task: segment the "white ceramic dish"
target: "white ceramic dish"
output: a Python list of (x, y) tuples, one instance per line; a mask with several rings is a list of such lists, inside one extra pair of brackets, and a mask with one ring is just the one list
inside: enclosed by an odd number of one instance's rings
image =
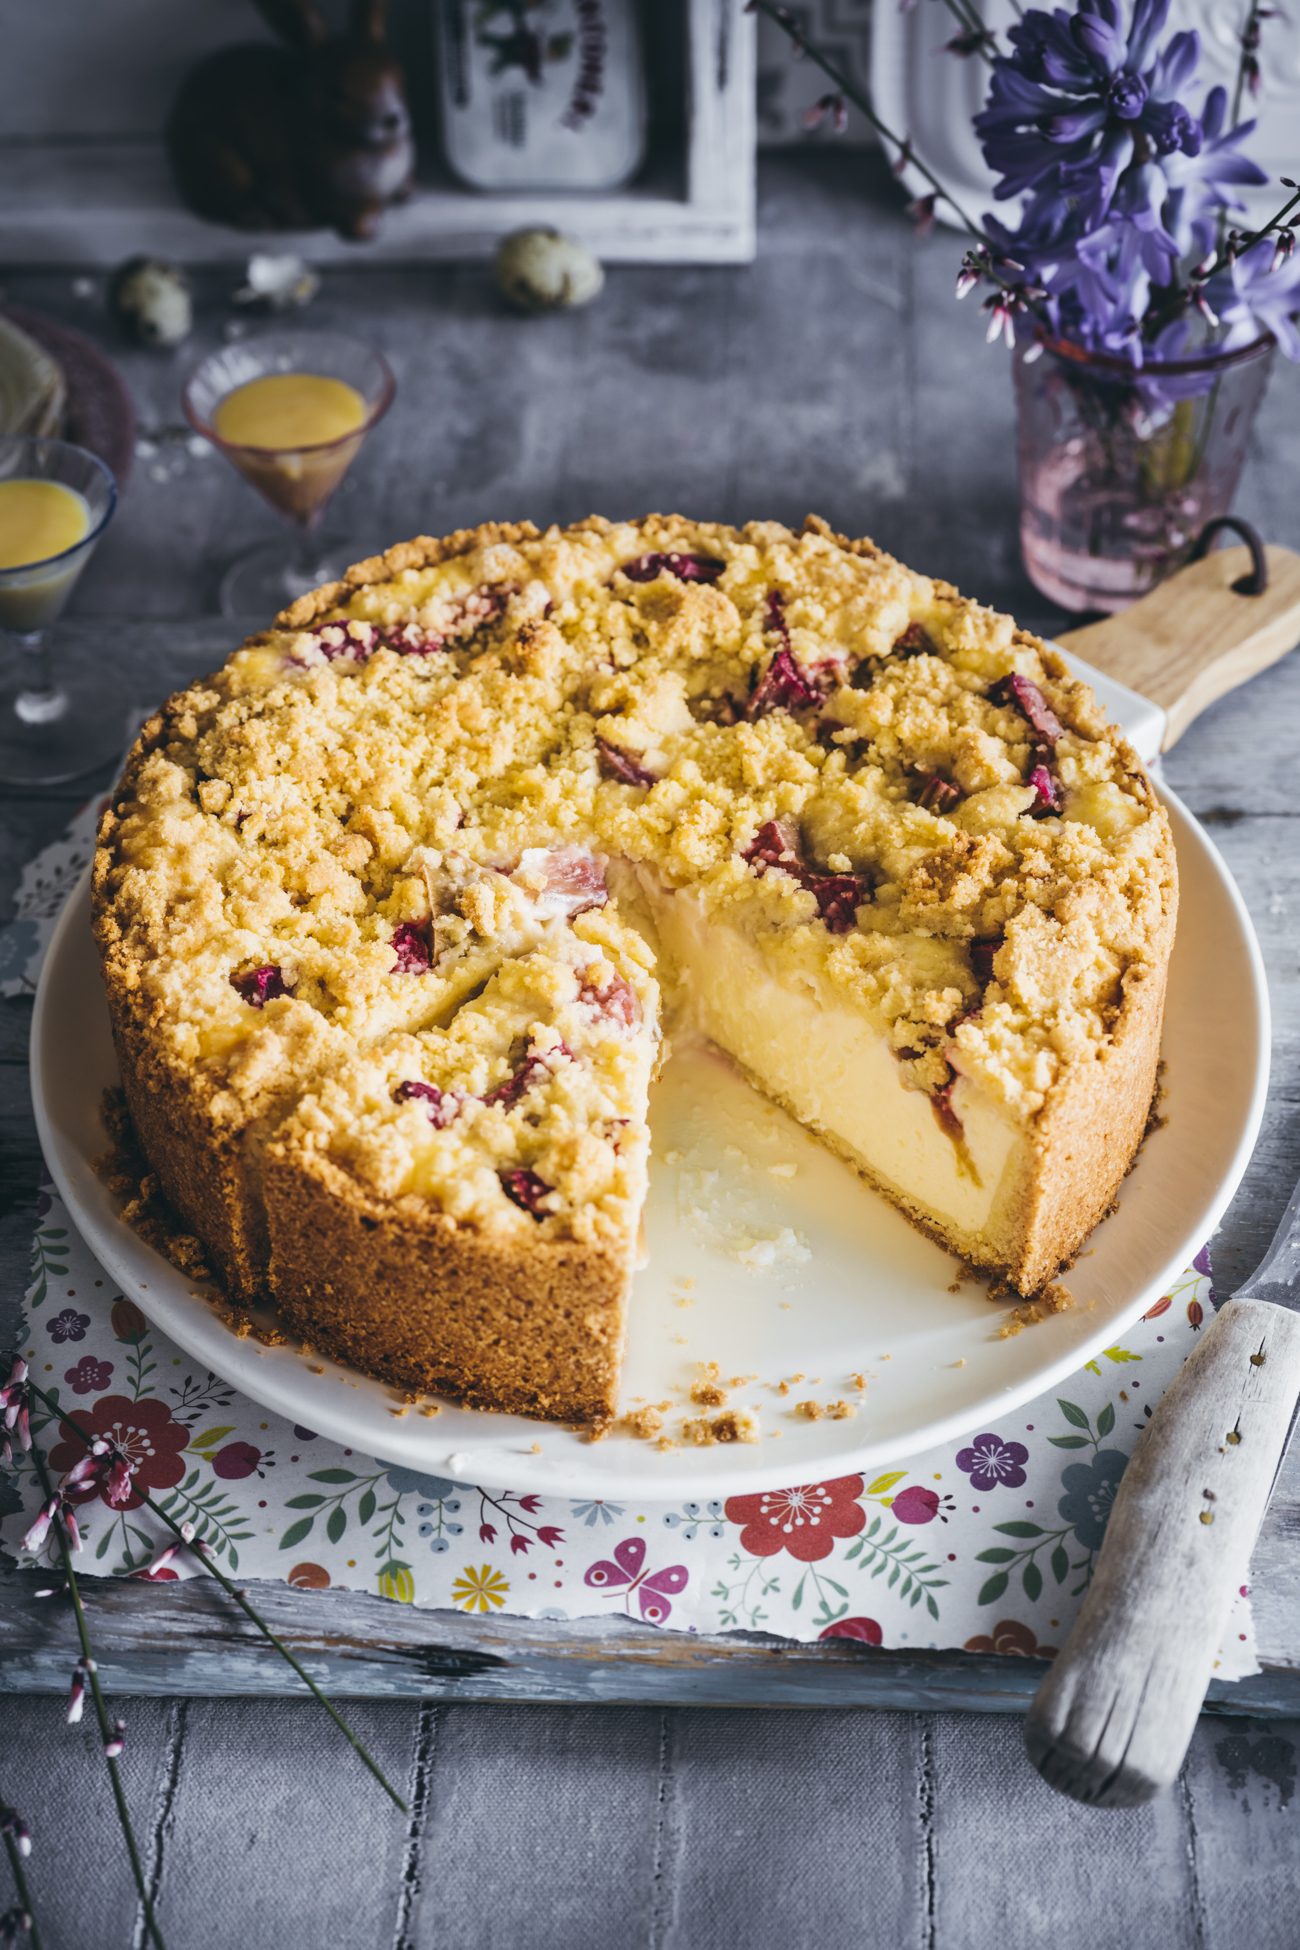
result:
[[(1068, 1280), (1075, 1306), (1006, 1340), (997, 1336), (1004, 1314), (970, 1281), (951, 1292), (955, 1263), (705, 1047), (681, 1053), (669, 1064), (652, 1103), (655, 1160), (647, 1222), (649, 1264), (636, 1280), (623, 1399), (684, 1404), (698, 1362), (718, 1361), (723, 1375), (757, 1377), (730, 1398), (757, 1408), (762, 1435), (755, 1444), (668, 1449), (619, 1433), (593, 1444), (565, 1428), (447, 1405), (434, 1417), (395, 1412), (395, 1391), (334, 1364), (310, 1366), (298, 1348), (234, 1336), (213, 1304), (123, 1224), (93, 1165), (105, 1146), (99, 1102), (117, 1072), (90, 931), (88, 883), (69, 900), (50, 946), (37, 996), (32, 1035), (32, 1081), (38, 1128), (49, 1168), (81, 1233), (111, 1278), (186, 1352), (268, 1407), (360, 1451), (454, 1478), (586, 1496), (704, 1497), (879, 1467), (986, 1424), (1065, 1378), (1120, 1337), (1213, 1232), (1246, 1166), (1256, 1137), (1267, 1083), (1268, 1007), (1262, 964), (1247, 912), (1217, 852), (1175, 796), (1166, 792), (1181, 866), (1181, 912), (1166, 1015), (1167, 1122), (1146, 1144), (1114, 1215), (1099, 1227)], [(810, 1421), (793, 1413), (798, 1400), (859, 1402), (853, 1417)], [(860, 1397), (847, 1380), (855, 1372), (870, 1378)], [(773, 1384), (801, 1375), (783, 1398)], [(794, 1162), (794, 1177), (769, 1170)]]

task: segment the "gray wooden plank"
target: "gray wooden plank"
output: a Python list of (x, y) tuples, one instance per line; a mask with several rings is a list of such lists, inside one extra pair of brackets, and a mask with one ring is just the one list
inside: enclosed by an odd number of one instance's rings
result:
[[(87, 1945), (126, 1946), (134, 1944), (140, 1919), (138, 1899), (125, 1853), (90, 1702), (80, 1726), (66, 1727), (60, 1702), (50, 1699), (0, 1701), (0, 1797), (22, 1813), (32, 1831), (32, 1853), (26, 1866), (34, 1906), (47, 1950), (83, 1950)], [(121, 1765), (123, 1785), (148, 1878), (155, 1879), (160, 1865), (174, 1755), (180, 1739), (179, 1710), (169, 1702), (136, 1700), (121, 1710), (128, 1731)], [(0, 1890), (9, 1890), (9, 1866), (0, 1864)], [(7, 1908), (11, 1896), (0, 1896), (0, 1908)]]
[(1198, 1915), (1185, 1808), (1178, 1795), (1167, 1795), (1141, 1809), (1104, 1812), (1081, 1807), (1054, 1792), (1033, 1772), (1023, 1754), (1020, 1727), (1010, 1723), (940, 1715), (928, 1723), (934, 1774), (933, 1941), (937, 1946), (996, 1943), (1004, 1950), (1126, 1950), (1141, 1941), (1165, 1950), (1207, 1950)]
[[(275, 1945), (277, 1950), (319, 1950), (324, 1942), (354, 1950), (390, 1950), (408, 1823), (364, 1770), (314, 1703), (279, 1702), (269, 1722), (264, 1708), (248, 1703), (193, 1701), (188, 1706), (183, 1759), (166, 1836), (158, 1916), (171, 1945)], [(402, 1704), (355, 1705), (350, 1721), (401, 1793), (409, 1785), (417, 1711)]]
[(661, 1842), (661, 1756), (666, 1715), (651, 1710), (527, 1711), (456, 1706), (439, 1709), (432, 1748), (429, 1806), (411, 1895), (395, 1939), (395, 1950), (519, 1950), (603, 1950), (612, 1943), (645, 1944), (653, 1940), (648, 1920)]
[[(339, 1698), (414, 1699), (718, 1706), (961, 1708), (987, 1714), (1023, 1712), (1042, 1672), (1034, 1662), (953, 1652), (865, 1651), (843, 1640), (802, 1645), (749, 1634), (679, 1635), (611, 1618), (558, 1620), (421, 1611), (344, 1589), (306, 1595), (267, 1581), (247, 1586), (267, 1624), (288, 1640), (317, 1683)], [(145, 1587), (128, 1580), (92, 1581), (88, 1602), (104, 1684), (115, 1691), (145, 1695), (300, 1696), (300, 1684), (259, 1634), (208, 1579)], [(0, 1569), (0, 1690), (61, 1693), (75, 1652), (68, 1617), (31, 1597), (32, 1574)], [(1212, 1713), (1290, 1716), (1300, 1711), (1297, 1670), (1279, 1666), (1232, 1685), (1214, 1681), (1207, 1704)]]
[(1229, 1732), (1203, 1722), (1194, 1736), (1181, 1784), (1188, 1819), (1198, 1903), (1208, 1945), (1248, 1942), (1254, 1950), (1292, 1950), (1296, 1940), (1296, 1879), (1300, 1832), (1300, 1811), (1296, 1799), (1300, 1722), (1266, 1725), (1242, 1721)]
[(930, 1950), (926, 1897), (928, 1806), (918, 1787), (919, 1758), (926, 1720), (831, 1711), (812, 1720), (780, 1712), (761, 1714), (678, 1713), (671, 1718), (665, 1848), (655, 1901), (663, 1932), (648, 1939), (671, 1950), (738, 1940), (774, 1950), (779, 1946), (889, 1946), (889, 1950)]

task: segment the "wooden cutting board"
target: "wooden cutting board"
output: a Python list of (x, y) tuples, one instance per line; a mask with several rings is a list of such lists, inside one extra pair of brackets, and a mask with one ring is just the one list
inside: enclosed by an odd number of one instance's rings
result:
[(1190, 564), (1128, 610), (1057, 637), (1059, 645), (1158, 705), (1167, 715), (1161, 750), (1169, 749), (1208, 705), (1279, 661), (1300, 641), (1300, 555), (1276, 544), (1263, 547), (1264, 588), (1253, 592), (1256, 565), (1250, 548), (1240, 545), (1212, 553)]

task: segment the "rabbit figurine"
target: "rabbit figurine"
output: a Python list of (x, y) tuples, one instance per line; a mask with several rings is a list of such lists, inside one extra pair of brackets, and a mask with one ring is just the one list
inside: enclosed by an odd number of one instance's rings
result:
[(174, 175), (184, 200), (204, 218), (246, 229), (300, 229), (330, 226), (347, 239), (372, 237), (385, 207), (410, 195), (414, 147), (401, 67), (384, 46), (384, 0), (351, 0), (347, 31), (331, 35), (314, 0), (255, 0), (255, 5), (286, 45), (239, 44), (204, 58), (184, 80), (167, 122), (166, 139)]

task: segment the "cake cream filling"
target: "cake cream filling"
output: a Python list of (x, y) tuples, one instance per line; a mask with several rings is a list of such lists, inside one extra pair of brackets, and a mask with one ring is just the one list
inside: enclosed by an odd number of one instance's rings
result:
[(960, 1142), (942, 1125), (927, 1094), (907, 1087), (902, 1069), (881, 1029), (807, 972), (777, 978), (758, 942), (740, 928), (707, 915), (698, 898), (686, 890), (667, 891), (638, 874), (636, 904), (647, 908), (675, 989), (675, 1005), (682, 1017), (741, 1065), (757, 1084), (910, 1205), (958, 1239), (978, 1234), (995, 1244), (1022, 1157), (1023, 1131), (984, 1093), (958, 1078), (951, 1105), (961, 1125)]

